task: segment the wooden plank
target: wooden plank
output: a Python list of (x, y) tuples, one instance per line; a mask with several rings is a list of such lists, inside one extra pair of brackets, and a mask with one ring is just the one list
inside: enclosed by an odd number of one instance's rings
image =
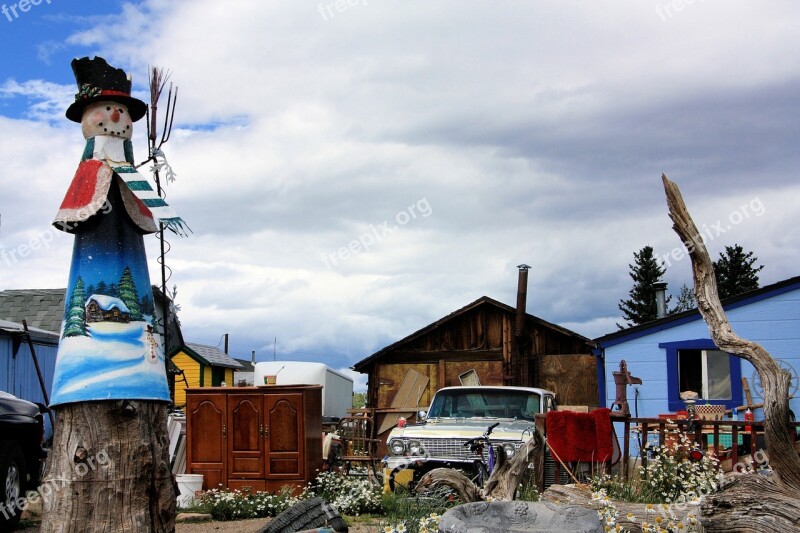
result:
[[(429, 378), (413, 369), (409, 369), (406, 374), (397, 392), (391, 402), (389, 407), (400, 407), (408, 405), (417, 405), (421, 397), (429, 382)], [(383, 419), (377, 433), (379, 435), (396, 425), (400, 416), (404, 414), (407, 416), (414, 413), (387, 413)]]
[(540, 386), (556, 393), (556, 399), (559, 404), (571, 405), (598, 406), (597, 360), (594, 356), (581, 354), (559, 355), (548, 355), (542, 357), (540, 368)]
[(746, 377), (742, 377), (741, 379), (744, 392), (745, 393), (746, 401), (747, 406), (751, 406), (753, 405), (753, 401), (752, 397), (747, 378)]

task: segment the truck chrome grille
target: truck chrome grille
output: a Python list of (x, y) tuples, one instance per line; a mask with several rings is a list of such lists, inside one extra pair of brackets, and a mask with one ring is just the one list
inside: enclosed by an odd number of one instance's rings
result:
[[(478, 458), (471, 450), (470, 452), (469, 446), (464, 446), (468, 439), (460, 439), (450, 438), (440, 439), (424, 438), (418, 439), (424, 450), (424, 456), (437, 459), (473, 460)], [(515, 442), (514, 444), (516, 451), (522, 446), (522, 442)], [(483, 453), (483, 460), (486, 461), (488, 450), (484, 448)], [(495, 441), (495, 445), (500, 444)]]

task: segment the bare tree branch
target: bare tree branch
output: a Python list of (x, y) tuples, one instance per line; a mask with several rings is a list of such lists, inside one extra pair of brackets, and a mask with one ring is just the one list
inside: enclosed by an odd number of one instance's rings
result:
[(708, 326), (712, 340), (720, 349), (739, 356), (751, 363), (758, 371), (764, 390), (765, 437), (770, 464), (774, 471), (779, 485), (783, 488), (800, 492), (800, 458), (792, 445), (788, 424), (788, 395), (791, 375), (782, 369), (764, 348), (758, 344), (737, 336), (730, 325), (719, 298), (712, 262), (701, 236), (686, 207), (677, 185), (662, 174), (662, 179), (666, 195), (669, 214), (674, 223), (673, 228), (687, 247), (692, 263), (696, 300), (700, 312)]

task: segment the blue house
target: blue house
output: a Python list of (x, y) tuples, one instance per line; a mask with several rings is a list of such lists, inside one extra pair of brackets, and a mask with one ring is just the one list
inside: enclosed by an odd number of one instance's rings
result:
[[(600, 405), (612, 406), (615, 399), (615, 386), (612, 372), (619, 370), (620, 362), (625, 360), (631, 374), (644, 380), (642, 385), (628, 386), (628, 398), (632, 416), (656, 418), (659, 414), (672, 413), (685, 408), (679, 396), (680, 392), (690, 390), (697, 392), (702, 399), (700, 403), (722, 404), (729, 408), (746, 405), (742, 379), (746, 377), (754, 403), (761, 403), (763, 391), (753, 366), (741, 358), (720, 351), (711, 340), (708, 328), (699, 312), (694, 309), (596, 338), (600, 389)], [(798, 371), (800, 367), (800, 277), (795, 277), (724, 300), (723, 305), (734, 332), (741, 337), (761, 344), (781, 365), (792, 373), (791, 393), (795, 396), (790, 402), (790, 408), (800, 417), (800, 398), (798, 394)], [(763, 411), (759, 409), (754, 412), (756, 420), (763, 419)]]

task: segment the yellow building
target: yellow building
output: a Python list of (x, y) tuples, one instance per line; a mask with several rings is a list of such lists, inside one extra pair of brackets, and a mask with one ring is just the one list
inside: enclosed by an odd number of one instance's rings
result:
[(241, 364), (224, 352), (213, 346), (191, 343), (186, 343), (175, 351), (171, 358), (172, 363), (178, 368), (179, 372), (175, 377), (175, 395), (174, 402), (177, 407), (183, 407), (186, 402), (185, 389), (189, 387), (207, 387), (220, 386), (224, 383), (228, 386), (234, 386), (234, 371), (242, 368)]

